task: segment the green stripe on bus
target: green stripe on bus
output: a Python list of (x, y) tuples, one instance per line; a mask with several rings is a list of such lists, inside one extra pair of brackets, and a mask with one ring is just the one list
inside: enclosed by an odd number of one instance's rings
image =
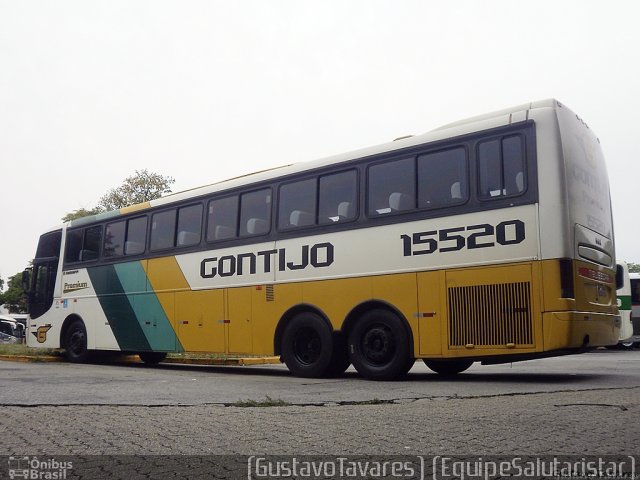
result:
[(133, 310), (113, 265), (88, 268), (88, 273), (101, 306), (112, 330), (120, 349), (124, 351), (150, 351), (150, 346)]
[(630, 310), (632, 309), (631, 296), (629, 295), (624, 295), (622, 296), (618, 296), (619, 304), (619, 309), (622, 310)]
[(115, 265), (115, 270), (135, 314), (137, 321), (153, 351), (183, 351), (183, 348), (175, 332), (156, 295), (153, 291), (146, 291), (148, 283), (146, 274), (140, 262), (137, 261)]

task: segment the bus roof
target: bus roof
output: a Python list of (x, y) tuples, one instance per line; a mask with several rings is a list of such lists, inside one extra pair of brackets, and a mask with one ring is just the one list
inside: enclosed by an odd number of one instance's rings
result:
[(528, 110), (540, 108), (556, 108), (559, 102), (553, 98), (539, 101), (528, 103), (482, 115), (472, 117), (442, 126), (420, 135), (401, 137), (394, 141), (348, 152), (312, 161), (296, 163), (263, 170), (179, 192), (172, 193), (152, 201), (134, 205), (118, 210), (85, 217), (69, 222), (68, 226), (74, 227), (133, 212), (145, 210), (152, 207), (166, 205), (196, 197), (205, 196), (211, 194), (302, 172), (330, 165), (334, 165), (379, 154), (416, 146), (479, 131), (528, 120)]

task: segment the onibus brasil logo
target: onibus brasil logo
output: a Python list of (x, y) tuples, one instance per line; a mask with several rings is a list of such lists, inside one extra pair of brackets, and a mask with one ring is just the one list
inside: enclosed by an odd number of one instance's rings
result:
[(53, 480), (64, 480), (68, 478), (68, 473), (73, 467), (72, 461), (61, 461), (51, 458), (45, 460), (41, 460), (36, 457), (31, 457), (27, 456), (21, 457), (10, 456), (8, 461), (9, 479), (30, 479)]

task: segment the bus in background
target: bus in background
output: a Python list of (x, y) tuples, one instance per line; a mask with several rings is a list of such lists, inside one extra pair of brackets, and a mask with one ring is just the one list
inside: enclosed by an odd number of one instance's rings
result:
[(619, 347), (628, 349), (633, 348), (634, 342), (634, 330), (632, 320), (631, 285), (629, 272), (627, 262), (619, 262), (617, 265), (616, 275), (617, 295), (617, 303), (621, 319), (620, 337), (617, 344), (611, 347)]
[(633, 327), (634, 342), (633, 346), (636, 348), (640, 348), (640, 273), (634, 272), (629, 274), (630, 278), (631, 292), (632, 321)]
[(420, 135), (310, 163), (302, 163), (245, 176), (115, 211), (75, 220), (42, 234), (30, 274), (25, 272), (29, 294), (29, 346), (65, 349), (69, 361), (86, 361), (96, 349), (136, 353), (149, 364), (162, 361), (169, 352), (212, 352), (230, 355), (278, 355), (294, 375), (305, 377), (340, 376), (351, 364), (364, 378), (384, 380), (402, 377), (419, 358), (435, 372), (446, 375), (462, 372), (476, 362), (494, 364), (581, 352), (618, 342), (621, 323), (616, 304), (616, 268), (608, 178), (599, 140), (582, 119), (553, 98), (460, 121)]

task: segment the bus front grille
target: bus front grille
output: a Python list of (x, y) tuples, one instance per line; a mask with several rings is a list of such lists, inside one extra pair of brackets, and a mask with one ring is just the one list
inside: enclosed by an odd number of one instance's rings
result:
[(519, 282), (515, 283), (454, 287), (448, 289), (449, 325), (449, 346), (454, 348), (459, 347), (468, 348), (483, 347), (514, 348), (520, 346), (533, 346), (533, 337), (530, 292), (530, 282)]

